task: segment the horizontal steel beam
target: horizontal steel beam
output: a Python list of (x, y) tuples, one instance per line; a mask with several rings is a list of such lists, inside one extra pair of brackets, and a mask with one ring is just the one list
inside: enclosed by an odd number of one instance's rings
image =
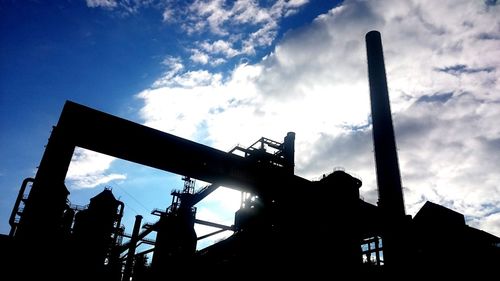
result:
[(219, 228), (225, 230), (235, 231), (235, 227), (233, 226), (228, 226), (216, 223), (206, 221), (197, 219), (195, 219), (195, 223), (201, 224), (207, 226)]

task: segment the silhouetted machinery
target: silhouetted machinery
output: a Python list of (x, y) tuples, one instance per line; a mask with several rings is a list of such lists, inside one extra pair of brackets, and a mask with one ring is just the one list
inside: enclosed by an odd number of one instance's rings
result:
[[(499, 238), (466, 225), (463, 215), (428, 201), (413, 219), (405, 213), (398, 161), (388, 95), (380, 34), (373, 31), (367, 34), (368, 65), (379, 200), (378, 207), (364, 201), (359, 197), (360, 180), (342, 171), (336, 171), (317, 181), (309, 181), (294, 174), (294, 133), (289, 132), (282, 143), (263, 138), (247, 148), (236, 147), (228, 153), (153, 129), (68, 101), (65, 105), (58, 123), (53, 130), (35, 178), (26, 180), (23, 184), (10, 221), (12, 229), (9, 237), (1, 237), (6, 250), (2, 255), (11, 257), (9, 266), (16, 276), (24, 274), (22, 269), (36, 269), (39, 276), (60, 277), (69, 274), (78, 279), (104, 278), (108, 280), (165, 280), (171, 278), (282, 278), (302, 273), (311, 280), (327, 276), (388, 277), (403, 272), (411, 272), (413, 276), (429, 274), (493, 273), (500, 263)], [(173, 202), (166, 210), (153, 210), (160, 217), (157, 223), (144, 225), (140, 232), (142, 217), (138, 215), (131, 235), (125, 234), (120, 224), (124, 206), (107, 190), (93, 198), (87, 209), (72, 207), (67, 201), (68, 191), (63, 182), (76, 146), (185, 176), (185, 185), (183, 191), (172, 191)], [(235, 215), (234, 225), (227, 226), (196, 219), (195, 205), (220, 186), (229, 186), (250, 194)], [(235, 232), (230, 237), (204, 249), (196, 251), (197, 240), (227, 230)], [(219, 228), (216, 232), (198, 237), (194, 230), (195, 222)], [(195, 193), (193, 179), (202, 180), (211, 183)], [(139, 243), (154, 245), (150, 250), (135, 253)], [(153, 252), (151, 267), (145, 265), (145, 253)], [(157, 232), (155, 241), (147, 240), (146, 236), (153, 231)], [(23, 196), (30, 181), (32, 185), (28, 197)], [(121, 243), (122, 236), (130, 238), (128, 242)]]

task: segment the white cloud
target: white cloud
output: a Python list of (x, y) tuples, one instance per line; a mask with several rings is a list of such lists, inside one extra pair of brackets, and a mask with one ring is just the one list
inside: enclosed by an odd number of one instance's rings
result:
[(221, 75), (217, 74), (212, 74), (207, 71), (193, 71), (179, 75), (170, 80), (164, 82), (164, 86), (159, 88), (146, 90), (140, 93), (138, 97), (149, 102), (141, 109), (141, 115), (146, 121), (146, 125), (181, 136), (188, 138), (192, 138), (196, 134), (203, 118), (225, 97), (218, 90), (221, 84)]
[(220, 65), (226, 62), (226, 60), (222, 58), (216, 58), (212, 60), (211, 59), (210, 63), (213, 67), (214, 66)]
[(182, 59), (180, 57), (176, 57), (168, 56), (162, 61), (162, 64), (168, 67), (168, 70), (169, 76), (172, 76), (176, 74), (181, 71), (184, 67), (182, 63)]
[(175, 13), (173, 8), (167, 7), (163, 12), (162, 17), (164, 22), (168, 22), (172, 23), (176, 21), (175, 18)]
[[(121, 16), (125, 16), (134, 15), (138, 13), (142, 9), (148, 7), (152, 7), (154, 8), (160, 6), (164, 6), (158, 2), (163, 2), (163, 0), (86, 0), (87, 7), (94, 8), (101, 8), (112, 11), (117, 14)], [(166, 8), (163, 14), (163, 18), (164, 22), (169, 22), (172, 20), (168, 17), (171, 16), (173, 11), (169, 11)]]
[(230, 12), (223, 8), (225, 0), (212, 0), (208, 1), (196, 0), (188, 9), (198, 17), (197, 20), (202, 19), (208, 22), (208, 25), (212, 33), (220, 35), (226, 35), (228, 32), (221, 27), (227, 21), (230, 16)]
[(270, 46), (274, 40), (277, 34), (277, 24), (275, 21), (271, 21), (266, 23), (263, 27), (252, 33), (251, 33), (249, 37), (242, 42), (243, 46), (241, 52), (248, 54), (254, 54), (257, 47)]
[(126, 175), (120, 174), (112, 174), (106, 173), (114, 159), (113, 157), (77, 147), (73, 155), (66, 178), (70, 183), (70, 187), (77, 189), (86, 188), (93, 188), (99, 185), (105, 184), (115, 180), (122, 180), (126, 179)]
[(206, 51), (212, 54), (223, 54), (228, 58), (238, 55), (238, 51), (237, 51), (232, 47), (232, 43), (222, 40), (217, 40), (217, 41), (210, 43), (206, 41), (201, 44), (201, 48)]
[(231, 10), (231, 14), (233, 14), (234, 21), (238, 23), (243, 24), (249, 23), (254, 24), (262, 23), (267, 21), (272, 20), (268, 9), (263, 9), (254, 1), (236, 1), (233, 6)]
[(184, 69), (184, 65), (182, 63), (182, 58), (178, 57), (167, 56), (161, 63), (167, 67), (166, 71), (163, 75), (163, 76), (155, 81), (153, 86), (155, 87), (159, 87), (171, 83), (171, 80)]
[(180, 75), (173, 77), (169, 84), (175, 86), (183, 88), (192, 88), (196, 87), (214, 85), (218, 85), (218, 83), (221, 79), (221, 75), (217, 74), (213, 74), (205, 70), (197, 70), (195, 71), (189, 71)]
[(109, 8), (111, 9), (116, 7), (117, 5), (117, 4), (116, 0), (86, 0), (86, 2), (87, 6), (93, 8), (100, 7), (105, 8)]
[[(500, 109), (498, 74), (500, 68), (499, 29), (499, 5), (486, 7), (482, 1), (441, 1), (429, 3), (422, 1), (358, 1), (352, 0), (320, 16), (310, 25), (288, 33), (271, 54), (255, 65), (241, 64), (224, 81), (221, 74), (199, 71), (180, 73), (170, 77), (169, 81), (139, 94), (144, 103), (141, 113), (147, 124), (227, 150), (238, 143), (249, 144), (262, 136), (281, 141), (288, 131), (296, 131), (296, 172), (311, 179), (329, 171), (336, 166), (343, 166), (364, 180), (363, 195), (373, 203), (376, 198), (371, 136), (367, 121), (370, 113), (364, 36), (369, 30), (378, 29), (382, 33), (388, 78), (407, 208), (410, 214), (414, 214), (426, 200), (445, 205), (473, 219), (496, 211), (500, 205), (499, 167), (500, 131), (497, 125)], [(225, 32), (224, 25), (233, 20), (259, 22), (259, 28), (252, 35), (241, 37), (244, 43), (242, 53), (251, 53), (254, 46), (270, 44), (274, 39), (277, 20), (286, 13), (284, 6), (288, 10), (304, 1), (289, 2), (279, 1), (273, 7), (259, 10), (268, 14), (252, 18), (234, 7), (251, 4), (236, 1), (233, 7), (224, 7), (221, 1), (197, 1), (197, 14), (204, 19), (219, 13), (225, 13), (221, 19), (210, 22), (211, 28), (221, 34)], [(489, 219), (485, 218), (478, 225), (500, 236)]]
[(485, 217), (478, 220), (478, 225), (476, 226), (481, 229), (485, 229), (494, 234), (498, 235), (499, 232), (500, 234), (500, 212), (498, 212), (493, 214), (485, 216)]
[[(251, 0), (228, 1), (224, 0), (198, 0), (187, 2), (178, 1), (130, 0), (86, 0), (88, 7), (94, 8), (99, 7), (117, 11), (123, 15), (136, 14), (141, 8), (148, 7), (159, 8), (163, 9), (161, 16), (164, 23), (181, 27), (188, 35), (208, 33), (215, 38), (205, 42), (200, 46), (188, 46), (189, 49), (200, 48), (190, 57), (194, 62), (206, 64), (210, 61), (208, 55), (221, 54), (226, 59), (242, 54), (254, 55), (258, 48), (270, 46), (274, 41), (278, 33), (279, 23), (284, 17), (288, 17), (295, 14), (310, 1), (304, 0), (287, 1), (283, 0), (266, 2)], [(224, 62), (222, 58), (215, 58), (211, 65), (218, 65)]]
[[(240, 0), (229, 3), (223, 0), (212, 0), (208, 1), (196, 0), (186, 8), (176, 13), (183, 16), (175, 17), (171, 6), (165, 8), (163, 17), (165, 21), (173, 23), (180, 23), (181, 27), (189, 34), (197, 33), (201, 33), (206, 31), (219, 38), (210, 43), (206, 42), (202, 43), (201, 49), (214, 54), (223, 54), (226, 58), (230, 58), (240, 54), (254, 54), (257, 48), (269, 46), (275, 40), (281, 19), (295, 13), (302, 7), (308, 3), (308, 1), (276, 1), (275, 3), (266, 5), (257, 1)], [(241, 49), (237, 49), (232, 45), (241, 45)], [(175, 8), (182, 9), (180, 6)]]
[(193, 49), (192, 52), (193, 53), (190, 58), (193, 62), (199, 63), (202, 64), (206, 64), (208, 63), (210, 58), (207, 54), (196, 49)]

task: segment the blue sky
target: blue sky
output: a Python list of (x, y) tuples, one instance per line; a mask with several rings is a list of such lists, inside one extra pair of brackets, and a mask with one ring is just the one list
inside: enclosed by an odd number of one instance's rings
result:
[[(364, 34), (375, 28), (382, 33), (407, 211), (413, 216), (427, 199), (465, 214), (469, 224), (500, 235), (500, 152), (500, 130), (496, 124), (500, 113), (500, 36), (499, 5), (494, 1), (349, 1), (236, 1), (74, 0), (70, 1), (2, 1), (0, 5), (0, 188), (0, 232), (8, 233), (8, 217), (23, 178), (34, 175), (52, 126), (56, 124), (65, 100), (70, 100), (226, 151), (238, 144), (249, 145), (262, 136), (281, 141), (288, 131), (296, 131), (296, 174), (312, 180), (340, 166), (363, 179), (362, 197), (373, 204), (377, 200), (369, 118), (369, 103)], [(106, 186), (111, 186), (116, 196), (127, 203), (125, 225), (130, 232), (135, 214), (147, 215), (154, 208), (166, 208), (170, 203), (169, 189), (182, 187), (181, 177), (87, 151), (77, 150), (66, 183), (70, 190), (72, 203), (84, 204)], [(200, 218), (229, 223), (238, 193), (222, 190), (209, 198), (198, 209)]]

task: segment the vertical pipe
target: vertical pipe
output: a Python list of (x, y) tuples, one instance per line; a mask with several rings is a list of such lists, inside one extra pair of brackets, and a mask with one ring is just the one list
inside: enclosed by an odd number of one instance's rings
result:
[(113, 245), (116, 245), (118, 238), (121, 225), (122, 217), (123, 219), (124, 204), (122, 201), (118, 201), (119, 206), (120, 210), (119, 211), (117, 220), (116, 224), (116, 228), (113, 231), (114, 238), (113, 241)]
[(394, 217), (405, 217), (405, 211), (401, 180), (393, 126), (386, 77), (381, 37), (379, 31), (370, 31), (366, 36), (369, 82), (372, 114), (373, 136), (379, 197), (379, 205), (386, 216)]
[(27, 178), (23, 180), (23, 181), (17, 197), (12, 211), (9, 219), (9, 223), (11, 227), (11, 229), (9, 233), (9, 236), (13, 237), (15, 234), (17, 228), (17, 224), (15, 220), (16, 218), (16, 214), (20, 211), (19, 208), (21, 202), (24, 196), (24, 193), (29, 182), (33, 183), (35, 179), (31, 178)]
[(283, 150), (286, 165), (285, 168), (292, 174), (294, 174), (294, 154), (295, 133), (293, 132), (288, 132), (285, 138), (284, 137)]
[(135, 253), (136, 248), (138, 240), (138, 238), (141, 222), (143, 217), (140, 215), (136, 215), (136, 219), (134, 225), (132, 236), (130, 241), (129, 246), (126, 262), (122, 281), (130, 281)]

